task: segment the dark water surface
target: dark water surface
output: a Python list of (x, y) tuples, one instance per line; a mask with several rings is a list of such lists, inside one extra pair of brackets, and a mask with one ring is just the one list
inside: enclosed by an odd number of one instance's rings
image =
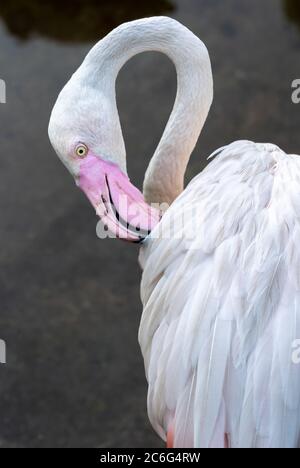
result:
[[(213, 150), (233, 140), (244, 138), (277, 143), (288, 152), (300, 152), (300, 106), (291, 104), (291, 81), (300, 77), (300, 24), (299, 2), (274, 0), (189, 0), (141, 2), (120, 2), (74, 1), (0, 0), (0, 77), (7, 82), (7, 105), (0, 105), (0, 206), (1, 210), (0, 293), (0, 337), (7, 342), (8, 364), (0, 366), (0, 447), (153, 447), (161, 444), (150, 428), (146, 414), (146, 387), (142, 360), (137, 342), (137, 332), (141, 309), (139, 293), (140, 272), (137, 263), (137, 248), (117, 241), (99, 241), (95, 234), (96, 219), (93, 211), (52, 151), (46, 135), (50, 111), (59, 91), (95, 41), (122, 21), (151, 14), (170, 14), (188, 26), (205, 41), (210, 51), (215, 76), (215, 100), (210, 116), (191, 161), (187, 177), (191, 178), (206, 165), (205, 157)], [(119, 104), (128, 153), (130, 176), (141, 186), (145, 169), (158, 141), (171, 108), (176, 88), (174, 69), (167, 59), (155, 54), (145, 54), (130, 61), (122, 71), (118, 83)]]

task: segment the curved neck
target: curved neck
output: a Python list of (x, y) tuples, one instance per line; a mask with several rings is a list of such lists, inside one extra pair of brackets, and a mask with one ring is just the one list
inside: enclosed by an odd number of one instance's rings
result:
[(99, 87), (99, 80), (111, 99), (115, 99), (115, 84), (118, 73), (124, 64), (133, 56), (144, 51), (158, 51), (167, 55), (175, 64), (177, 75), (177, 94), (173, 110), (159, 144), (146, 172), (144, 184), (144, 193), (147, 201), (153, 203), (171, 203), (183, 190), (185, 172), (187, 164), (209, 112), (213, 96), (213, 83), (210, 59), (206, 48), (202, 41), (184, 26), (172, 19), (165, 17), (155, 17), (135, 21), (124, 24), (113, 31), (95, 46), (87, 56), (86, 61), (93, 73), (89, 75), (90, 79), (95, 79)]

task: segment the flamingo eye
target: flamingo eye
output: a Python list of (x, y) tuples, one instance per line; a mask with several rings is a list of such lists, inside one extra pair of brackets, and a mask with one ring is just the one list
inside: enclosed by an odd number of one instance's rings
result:
[(87, 155), (88, 151), (88, 147), (84, 144), (80, 143), (82, 144), (78, 144), (75, 150), (76, 155), (81, 158), (83, 158)]

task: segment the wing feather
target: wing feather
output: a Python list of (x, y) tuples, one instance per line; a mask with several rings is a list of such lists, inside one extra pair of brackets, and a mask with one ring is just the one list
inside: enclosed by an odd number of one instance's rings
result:
[[(141, 294), (144, 307), (139, 334), (149, 384), (148, 409), (150, 419), (157, 432), (164, 438), (170, 427), (174, 429), (174, 447), (225, 447), (227, 441), (231, 447), (296, 447), (300, 440), (300, 368), (292, 360), (292, 345), (300, 336), (300, 161), (297, 156), (285, 154), (276, 147), (241, 141), (220, 149), (211, 156), (211, 162), (203, 172), (195, 178), (165, 214), (162, 220), (143, 245), (140, 258), (143, 274)], [(185, 222), (177, 223), (183, 217)]]

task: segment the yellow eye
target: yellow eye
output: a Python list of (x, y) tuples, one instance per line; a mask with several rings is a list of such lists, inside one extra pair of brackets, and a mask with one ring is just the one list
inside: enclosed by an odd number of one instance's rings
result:
[(80, 143), (82, 144), (77, 145), (75, 152), (78, 157), (83, 158), (87, 155), (88, 151), (88, 147), (84, 144)]

